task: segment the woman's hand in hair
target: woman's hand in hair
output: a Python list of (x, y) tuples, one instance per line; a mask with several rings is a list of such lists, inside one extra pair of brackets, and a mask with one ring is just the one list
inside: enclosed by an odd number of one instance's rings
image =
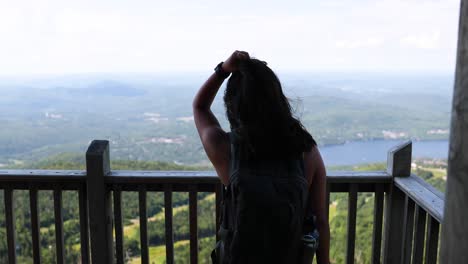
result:
[(246, 60), (250, 59), (250, 57), (248, 53), (244, 51), (235, 51), (222, 65), (223, 70), (227, 72), (233, 72), (237, 70), (240, 62)]

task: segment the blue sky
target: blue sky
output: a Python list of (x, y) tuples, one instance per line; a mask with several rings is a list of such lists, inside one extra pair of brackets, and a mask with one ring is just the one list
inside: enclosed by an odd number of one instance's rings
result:
[(188, 1), (146, 1), (140, 0), (114, 1), (14, 0), (0, 0), (0, 75), (89, 73), (152, 72), (203, 72), (211, 70), (219, 61), (223, 60), (235, 49), (246, 50), (255, 56), (266, 61), (277, 71), (378, 71), (420, 71), (454, 72), (458, 24), (459, 0), (377, 0), (269, 1), (219, 1), (214, 0)]

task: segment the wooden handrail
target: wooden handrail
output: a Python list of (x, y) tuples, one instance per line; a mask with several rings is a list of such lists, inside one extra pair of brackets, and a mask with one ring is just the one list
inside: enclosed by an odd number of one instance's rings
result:
[(436, 190), (431, 186), (427, 183), (417, 176), (411, 175), (410, 177), (404, 178), (399, 178), (395, 179), (395, 185), (417, 204), (433, 217), (439, 222), (442, 222), (444, 209), (444, 195), (440, 191)]
[[(141, 183), (154, 183), (154, 184), (171, 182), (182, 183), (219, 183), (219, 179), (215, 171), (155, 171), (121, 170), (112, 170), (104, 177), (107, 184), (132, 183), (138, 184)], [(82, 183), (86, 182), (86, 171), (82, 170), (37, 170), (14, 169), (10, 170), (0, 170), (0, 183), (13, 183), (17, 182), (30, 183), (42, 183), (46, 184), (61, 183)], [(392, 183), (392, 176), (384, 171), (327, 171), (327, 182), (330, 183)]]

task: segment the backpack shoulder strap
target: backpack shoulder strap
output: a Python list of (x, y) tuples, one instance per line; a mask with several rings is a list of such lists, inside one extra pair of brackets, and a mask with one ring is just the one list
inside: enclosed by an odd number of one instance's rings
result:
[(239, 167), (239, 151), (238, 140), (237, 135), (233, 132), (228, 132), (230, 143), (230, 156), (229, 175), (229, 179)]

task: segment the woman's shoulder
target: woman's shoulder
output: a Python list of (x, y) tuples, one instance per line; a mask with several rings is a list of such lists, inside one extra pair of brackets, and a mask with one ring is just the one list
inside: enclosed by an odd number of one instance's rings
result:
[(325, 167), (318, 147), (316, 146), (312, 146), (310, 150), (305, 152), (304, 153), (304, 160), (305, 170), (306, 176), (310, 184), (315, 176), (315, 175), (320, 174), (324, 174), (325, 172)]
[(316, 145), (314, 145), (307, 151), (303, 152), (303, 155), (304, 159), (311, 159), (315, 160), (320, 157), (321, 160), (321, 155), (319, 149)]

